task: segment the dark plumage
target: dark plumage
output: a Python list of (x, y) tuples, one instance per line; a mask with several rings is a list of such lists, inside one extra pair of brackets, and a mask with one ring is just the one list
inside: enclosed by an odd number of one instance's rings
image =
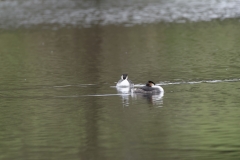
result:
[(164, 91), (162, 87), (158, 86), (155, 86), (155, 83), (151, 81), (149, 81), (145, 84), (147, 85), (139, 88), (134, 88), (133, 91), (135, 93), (152, 93), (154, 94), (159, 93)]

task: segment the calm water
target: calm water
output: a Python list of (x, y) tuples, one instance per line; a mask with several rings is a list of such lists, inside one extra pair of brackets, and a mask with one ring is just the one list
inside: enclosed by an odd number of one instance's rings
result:
[[(8, 160), (19, 159), (38, 159), (77, 160), (81, 159), (116, 160), (135, 160), (158, 159), (171, 160), (214, 159), (231, 160), (240, 158), (240, 130), (239, 126), (240, 118), (240, 101), (239, 96), (240, 82), (239, 78), (240, 50), (240, 33), (238, 20), (202, 22), (178, 24), (172, 23), (165, 23), (138, 25), (130, 27), (111, 25), (102, 26), (98, 25), (87, 28), (53, 26), (46, 28), (40, 25), (28, 29), (0, 30), (0, 94), (1, 98), (0, 109), (0, 148), (1, 152), (0, 159)], [(142, 84), (150, 80), (162, 85), (165, 91), (164, 97), (121, 94), (114, 87), (122, 73), (128, 73), (131, 80), (136, 84)]]

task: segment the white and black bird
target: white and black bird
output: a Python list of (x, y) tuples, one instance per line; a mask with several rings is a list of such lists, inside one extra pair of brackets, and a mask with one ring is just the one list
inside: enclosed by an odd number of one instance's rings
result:
[(116, 85), (116, 87), (133, 87), (134, 85), (131, 80), (128, 79), (128, 74), (122, 74), (121, 78)]
[(156, 94), (163, 93), (164, 91), (162, 87), (160, 86), (154, 85), (156, 84), (152, 81), (148, 81), (145, 86), (138, 88), (133, 88), (132, 91), (134, 93), (147, 93), (145, 94), (149, 93)]

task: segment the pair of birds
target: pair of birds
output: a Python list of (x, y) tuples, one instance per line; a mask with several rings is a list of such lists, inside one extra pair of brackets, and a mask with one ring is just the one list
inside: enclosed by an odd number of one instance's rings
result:
[(151, 93), (155, 94), (159, 93), (164, 92), (163, 88), (160, 86), (154, 85), (156, 84), (152, 81), (148, 81), (145, 86), (138, 88), (134, 88), (134, 85), (131, 80), (128, 79), (128, 74), (122, 74), (121, 78), (116, 85), (118, 87), (130, 87), (132, 92), (137, 93)]

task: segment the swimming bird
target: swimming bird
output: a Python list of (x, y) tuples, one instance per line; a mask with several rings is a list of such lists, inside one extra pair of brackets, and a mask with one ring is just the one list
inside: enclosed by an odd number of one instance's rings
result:
[(122, 74), (121, 78), (116, 85), (118, 87), (133, 87), (134, 83), (133, 85), (132, 81), (128, 79), (128, 74)]
[(138, 88), (136, 88), (132, 89), (132, 92), (135, 93), (149, 93), (156, 94), (163, 93), (164, 91), (162, 87), (160, 86), (156, 86), (154, 82), (152, 81), (148, 81), (145, 86)]

